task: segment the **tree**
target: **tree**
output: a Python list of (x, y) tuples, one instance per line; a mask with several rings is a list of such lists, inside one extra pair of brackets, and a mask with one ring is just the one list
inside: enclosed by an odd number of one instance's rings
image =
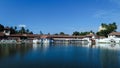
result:
[(50, 35), (50, 33), (47, 34)]
[(17, 30), (17, 27), (15, 25), (14, 29)]
[(53, 34), (56, 35), (60, 35), (57, 33)]
[[(23, 33), (26, 33), (26, 34), (33, 34), (33, 32), (28, 29), (25, 29), (24, 27), (21, 27), (21, 29), (20, 30), (17, 30), (17, 27), (16, 26), (13, 27), (13, 26), (12, 26), (9, 28), (9, 26), (6, 27), (7, 30), (6, 32), (8, 32), (8, 29), (10, 29), (10, 34), (17, 34), (20, 33), (23, 34)], [(4, 26), (2, 24), (0, 24), (0, 32), (3, 32), (4, 30), (5, 29)], [(8, 28), (8, 29), (7, 28)]]
[(32, 30), (29, 34), (33, 34)]
[(40, 31), (40, 35), (43, 35), (42, 31)]
[(78, 36), (80, 33), (77, 31), (75, 31), (75, 33), (74, 31), (72, 35)]
[(90, 33), (91, 33), (95, 34), (91, 29)]
[(23, 27), (21, 27), (21, 30), (20, 28), (19, 33), (24, 34), (25, 32), (25, 28)]
[(25, 31), (28, 35), (30, 33), (29, 29), (28, 29)]
[(60, 35), (65, 35), (65, 33), (64, 32), (60, 32)]
[(4, 30), (4, 26), (0, 24), (0, 32), (3, 32)]
[(10, 27), (10, 34), (15, 34), (16, 32), (14, 28), (12, 27)]
[(14, 28), (16, 35), (18, 33), (16, 25)]
[(109, 33), (114, 32), (112, 31), (116, 32), (117, 28), (117, 26), (115, 22), (114, 22), (111, 24), (112, 23), (108, 24), (103, 23), (100, 25), (106, 29), (104, 30), (102, 30), (96, 33), (96, 34), (100, 36), (104, 36), (107, 37)]
[(80, 32), (79, 35), (85, 35), (90, 34), (90, 32)]

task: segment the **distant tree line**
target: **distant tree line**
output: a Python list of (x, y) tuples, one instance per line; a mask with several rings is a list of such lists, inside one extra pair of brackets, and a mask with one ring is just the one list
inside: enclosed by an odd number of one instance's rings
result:
[(68, 34), (63, 33), (65, 32), (61, 32), (53, 34), (54, 35), (70, 35)]
[[(8, 26), (6, 27), (10, 29), (10, 34), (33, 34), (33, 32), (28, 29), (26, 29), (23, 27), (22, 27), (18, 30), (16, 26), (14, 28), (13, 26), (9, 27)], [(6, 28), (4, 25), (0, 24), (0, 32), (3, 32), (4, 30), (4, 28)]]
[(91, 30), (92, 31), (81, 32), (75, 31), (75, 33), (74, 31), (72, 35), (74, 36), (85, 35), (92, 33), (94, 34), (95, 33)]
[[(114, 32), (112, 31), (116, 32), (117, 28), (117, 24), (114, 22), (109, 24), (103, 23), (102, 22), (101, 27), (106, 29), (102, 30), (101, 30), (97, 32), (96, 33), (91, 30), (91, 31), (82, 32), (76, 31), (75, 31), (71, 34), (74, 36), (86, 35), (91, 33), (95, 34), (99, 36), (103, 36), (107, 37), (109, 33)], [(10, 27), (11, 34), (21, 34), (19, 33), (24, 34), (33, 34), (33, 32), (28, 29), (26, 29), (23, 27), (22, 27), (18, 30), (16, 26), (14, 27)], [(65, 32), (62, 32), (53, 34), (54, 35), (70, 35), (68, 34), (63, 33)], [(5, 25), (4, 27), (1, 23), (0, 25), (0, 32), (4, 32), (3, 31), (5, 27)], [(40, 34), (43, 35), (42, 31), (40, 31)], [(47, 34), (50, 35), (50, 33)]]
[(86, 35), (91, 33), (95, 34), (99, 36), (103, 36), (107, 37), (109, 33), (114, 32), (116, 32), (117, 28), (117, 26), (115, 22), (109, 24), (103, 23), (102, 22), (101, 27), (106, 29), (102, 30), (101, 30), (97, 32), (96, 33), (92, 31), (84, 32), (79, 32), (77, 31), (73, 32), (72, 36), (73, 35), (77, 36), (82, 35)]
[[(83, 32), (75, 31), (71, 34), (74, 36), (78, 36), (85, 35), (92, 33), (95, 34), (99, 36), (103, 36), (107, 37), (109, 33), (114, 32), (116, 32), (117, 28), (117, 24), (114, 22), (109, 24), (103, 23), (102, 22), (101, 27), (105, 29), (103, 30), (101, 30), (97, 32), (96, 33), (91, 30), (92, 31), (87, 31)], [(63, 32), (58, 33), (54, 34), (55, 35), (67, 35)]]
[(103, 36), (107, 37), (109, 33), (114, 32), (116, 32), (117, 28), (117, 24), (114, 22), (109, 24), (103, 23), (102, 22), (101, 27), (106, 29), (102, 30), (101, 30), (97, 32), (96, 33), (92, 31), (84, 32), (79, 32), (77, 31), (73, 32), (72, 36), (73, 35), (77, 36), (82, 35), (86, 35), (91, 33), (95, 34), (99, 36)]

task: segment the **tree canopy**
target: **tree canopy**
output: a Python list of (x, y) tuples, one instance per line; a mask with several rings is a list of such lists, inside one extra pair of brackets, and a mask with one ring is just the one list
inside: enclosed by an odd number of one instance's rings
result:
[[(102, 22), (101, 27), (106, 29), (100, 30), (100, 31), (96, 33), (98, 36), (103, 36), (107, 37), (108, 34), (114, 31), (114, 33), (117, 29), (117, 24), (114, 22), (109, 24), (103, 23)], [(33, 34), (33, 32), (28, 29), (27, 29), (23, 27), (22, 27), (18, 30), (16, 26), (14, 27), (10, 27), (10, 30), (11, 34)], [(74, 31), (72, 35), (77, 36), (82, 35), (86, 35), (91, 33), (95, 34), (93, 31), (88, 31), (84, 32)], [(0, 24), (0, 32), (3, 32), (4, 30), (5, 25), (4, 27), (4, 25)], [(54, 34), (55, 35), (69, 35), (64, 33), (65, 32), (62, 32)], [(43, 35), (42, 31), (40, 31), (40, 34)], [(47, 34), (50, 35), (50, 34), (51, 33)]]
[(65, 33), (63, 32), (58, 33), (61, 35), (65, 35)]
[[(33, 32), (28, 29), (26, 29), (23, 27), (21, 27), (20, 31), (19, 29), (18, 31), (16, 26), (14, 27), (12, 26), (9, 28), (9, 26), (6, 26), (10, 29), (10, 33), (11, 34), (21, 34), (19, 33), (24, 34), (24, 33), (27, 34), (33, 34)], [(0, 24), (0, 32), (3, 32), (5, 27), (4, 25)]]
[(0, 31), (1, 33), (4, 29), (4, 27), (1, 23), (0, 25)]
[(75, 31), (75, 33), (74, 31), (72, 35), (77, 36), (82, 35), (86, 35), (92, 33), (94, 34), (94, 32), (92, 31), (81, 32)]
[(81, 34), (77, 31), (75, 31), (75, 33), (74, 31), (72, 35), (77, 36)]
[(115, 22), (112, 23), (108, 24), (102, 23), (101, 26), (102, 27), (106, 28), (104, 29), (106, 30), (102, 30), (96, 33), (96, 34), (100, 36), (105, 36), (106, 38), (108, 34), (114, 31), (115, 33), (117, 29), (117, 26)]

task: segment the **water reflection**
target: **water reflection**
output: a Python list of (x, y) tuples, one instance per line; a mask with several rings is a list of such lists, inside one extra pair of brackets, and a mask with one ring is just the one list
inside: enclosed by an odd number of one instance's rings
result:
[(51, 44), (52, 45), (46, 44), (33, 44), (29, 45), (0, 45), (0, 68), (6, 68), (10, 67), (15, 68), (51, 68), (49, 67), (54, 68), (120, 68), (120, 50), (120, 45), (113, 45), (105, 44), (93, 45), (85, 44), (87, 45), (75, 44), (67, 44), (69, 45), (63, 44), (55, 44), (57, 45)]
[(120, 62), (119, 58), (120, 54), (119, 56), (119, 51), (115, 50), (103, 49), (101, 51), (100, 49), (100, 54), (101, 58), (100, 56), (101, 64), (102, 68), (119, 68), (120, 66), (119, 67)]
[(109, 49), (116, 50), (120, 50), (120, 45), (118, 44), (97, 44), (96, 47), (100, 48)]
[(0, 45), (0, 59), (3, 58), (16, 55), (17, 54), (22, 55), (20, 56), (24, 56), (25, 53), (32, 49), (32, 45), (16, 45), (10, 44), (12, 45), (8, 44), (10, 45)]
[(25, 56), (23, 55), (32, 50), (42, 49), (40, 50), (45, 51), (49, 48), (49, 44), (38, 44), (40, 45), (36, 44), (34, 44), (24, 45), (26, 44), (22, 45), (16, 45), (10, 44), (12, 45), (8, 44), (10, 45), (0, 45), (0, 58), (8, 57), (9, 56), (13, 56), (17, 54), (22, 55), (20, 56)]
[(45, 51), (49, 48), (50, 44), (33, 44), (33, 50), (38, 50), (39, 49), (43, 51)]

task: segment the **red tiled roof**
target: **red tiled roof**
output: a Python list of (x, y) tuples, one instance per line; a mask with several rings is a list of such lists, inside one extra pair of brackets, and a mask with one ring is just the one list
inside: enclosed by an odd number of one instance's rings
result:
[(96, 36), (93, 34), (88, 34), (85, 36)]
[(23, 36), (28, 37), (40, 37), (40, 35), (34, 34), (12, 34), (9, 36), (15, 37), (19, 37)]
[(108, 35), (120, 35), (120, 32), (113, 32)]
[(96, 38), (100, 39), (107, 38), (105, 36), (96, 36)]
[(41, 38), (47, 38), (49, 36), (45, 35), (42, 35)]
[(0, 36), (4, 36), (4, 33), (2, 32), (0, 32)]
[(86, 36), (70, 36), (58, 35), (52, 35), (47, 37), (58, 38), (82, 38)]
[(86, 36), (71, 36), (59, 35), (45, 35), (33, 34), (12, 34), (9, 36), (14, 37), (19, 37), (23, 36), (28, 37), (33, 37), (46, 38), (84, 38)]
[(10, 36), (16, 36), (14, 37), (22, 36), (22, 34), (10, 34)]

